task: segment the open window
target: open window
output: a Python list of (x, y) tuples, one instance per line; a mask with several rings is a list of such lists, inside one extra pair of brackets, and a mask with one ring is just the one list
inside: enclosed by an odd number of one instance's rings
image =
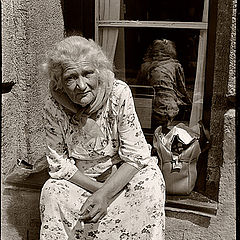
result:
[(141, 85), (137, 78), (144, 56), (149, 45), (156, 39), (167, 39), (172, 41), (176, 44), (177, 57), (184, 70), (186, 88), (192, 100), (193, 104), (182, 109), (176, 120), (187, 122), (191, 126), (195, 125), (202, 116), (204, 89), (207, 38), (208, 18), (208, 0), (195, 2), (189, 1), (155, 1), (153, 0), (140, 2), (135, 0), (125, 1), (121, 0), (109, 1), (103, 1), (95, 0), (95, 39), (103, 48), (108, 55), (114, 62), (116, 69), (117, 77), (126, 81), (136, 91), (137, 85)]

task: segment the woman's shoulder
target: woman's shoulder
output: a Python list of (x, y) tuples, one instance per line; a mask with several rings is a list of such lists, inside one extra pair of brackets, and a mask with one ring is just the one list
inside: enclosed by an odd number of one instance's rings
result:
[(112, 95), (118, 98), (121, 98), (123, 95), (128, 94), (130, 93), (128, 92), (131, 92), (130, 88), (127, 83), (121, 80), (116, 79), (113, 83), (113, 86)]
[(128, 85), (128, 84), (121, 80), (118, 80), (116, 79), (113, 84), (112, 92), (111, 92), (110, 96), (110, 100), (112, 111), (117, 115), (119, 111), (119, 110), (126, 100), (128, 100), (132, 96), (130, 88)]

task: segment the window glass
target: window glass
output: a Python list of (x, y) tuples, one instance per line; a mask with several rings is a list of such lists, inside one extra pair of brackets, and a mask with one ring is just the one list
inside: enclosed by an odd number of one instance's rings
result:
[(83, 36), (87, 38), (94, 38), (94, 0), (87, 0), (89, 1), (81, 0), (73, 0), (69, 1), (67, 0), (63, 0), (63, 12), (64, 22), (65, 32), (66, 36), (75, 35), (79, 35)]
[[(194, 84), (195, 82), (197, 63), (197, 58), (199, 34), (199, 30), (173, 29), (147, 28), (124, 28), (124, 41), (121, 46), (118, 45), (116, 50), (115, 61), (119, 61), (119, 56), (117, 53), (124, 50), (125, 53), (122, 57), (125, 64), (125, 76), (124, 80), (130, 85), (141, 85), (148, 86), (153, 84), (147, 80), (147, 76), (139, 77), (142, 72), (141, 68), (145, 62), (144, 58), (149, 47), (156, 40), (160, 40), (164, 39), (169, 40), (175, 44), (176, 54), (176, 59), (182, 67), (186, 89), (190, 99), (193, 99)], [(191, 104), (181, 105), (179, 113), (174, 120), (183, 121), (189, 121), (191, 112)], [(161, 62), (157, 63), (155, 61), (151, 64), (152, 69), (148, 73), (153, 75), (153, 69), (158, 64), (161, 65)], [(116, 65), (116, 74), (118, 78), (122, 78), (122, 72)], [(139, 90), (133, 89), (133, 94), (136, 91), (145, 91), (143, 89)], [(147, 95), (149, 90), (150, 89), (145, 89)], [(162, 71), (160, 68), (155, 71)]]
[(180, 0), (149, 0), (145, 1), (133, 0), (124, 0), (125, 8), (125, 13), (123, 19), (128, 20), (154, 21), (201, 21), (202, 17), (203, 7), (203, 1), (184, 0), (178, 1)]

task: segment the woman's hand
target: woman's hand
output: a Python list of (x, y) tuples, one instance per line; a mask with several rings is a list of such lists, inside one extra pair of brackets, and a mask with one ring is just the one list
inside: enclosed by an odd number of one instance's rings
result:
[[(90, 222), (96, 222), (106, 215), (107, 211), (107, 208), (109, 205), (113, 200), (114, 199), (110, 199), (103, 191), (99, 190), (89, 197), (83, 205), (80, 211), (80, 213), (82, 216), (80, 219), (80, 220)], [(111, 174), (110, 175), (106, 181), (108, 181), (114, 174), (117, 170), (117, 169), (116, 165), (113, 165)], [(102, 183), (101, 183), (102, 185), (104, 184)]]
[(107, 211), (107, 207), (108, 207), (111, 201), (110, 200), (106, 193), (100, 189), (92, 194), (86, 201), (83, 205), (80, 211), (80, 215), (82, 215), (79, 219), (85, 222), (91, 222), (95, 223), (106, 215)]
[(119, 169), (113, 168), (113, 172), (100, 189), (93, 193), (86, 201), (83, 205), (80, 211), (80, 216), (81, 214), (80, 220), (88, 222), (96, 222), (105, 216), (107, 212), (107, 208), (122, 191), (123, 189), (126, 185), (138, 171), (135, 167), (132, 166), (127, 163), (123, 163), (120, 167)]

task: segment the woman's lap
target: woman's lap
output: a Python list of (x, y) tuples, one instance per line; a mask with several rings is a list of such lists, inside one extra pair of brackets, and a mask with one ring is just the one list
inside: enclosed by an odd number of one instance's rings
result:
[(82, 205), (90, 194), (86, 191), (66, 180), (59, 180), (49, 179), (45, 184), (42, 190), (40, 206), (41, 207), (42, 221), (41, 239), (68, 239), (67, 235), (72, 234), (72, 239), (93, 239), (97, 236), (100, 240), (112, 239), (110, 240), (119, 239), (164, 239), (164, 221), (165, 217), (164, 213), (165, 191), (165, 187), (163, 178), (159, 168), (155, 165), (151, 165), (139, 171), (114, 201), (109, 206), (107, 215), (100, 221), (96, 224), (86, 224), (83, 231), (78, 220), (78, 214)]

